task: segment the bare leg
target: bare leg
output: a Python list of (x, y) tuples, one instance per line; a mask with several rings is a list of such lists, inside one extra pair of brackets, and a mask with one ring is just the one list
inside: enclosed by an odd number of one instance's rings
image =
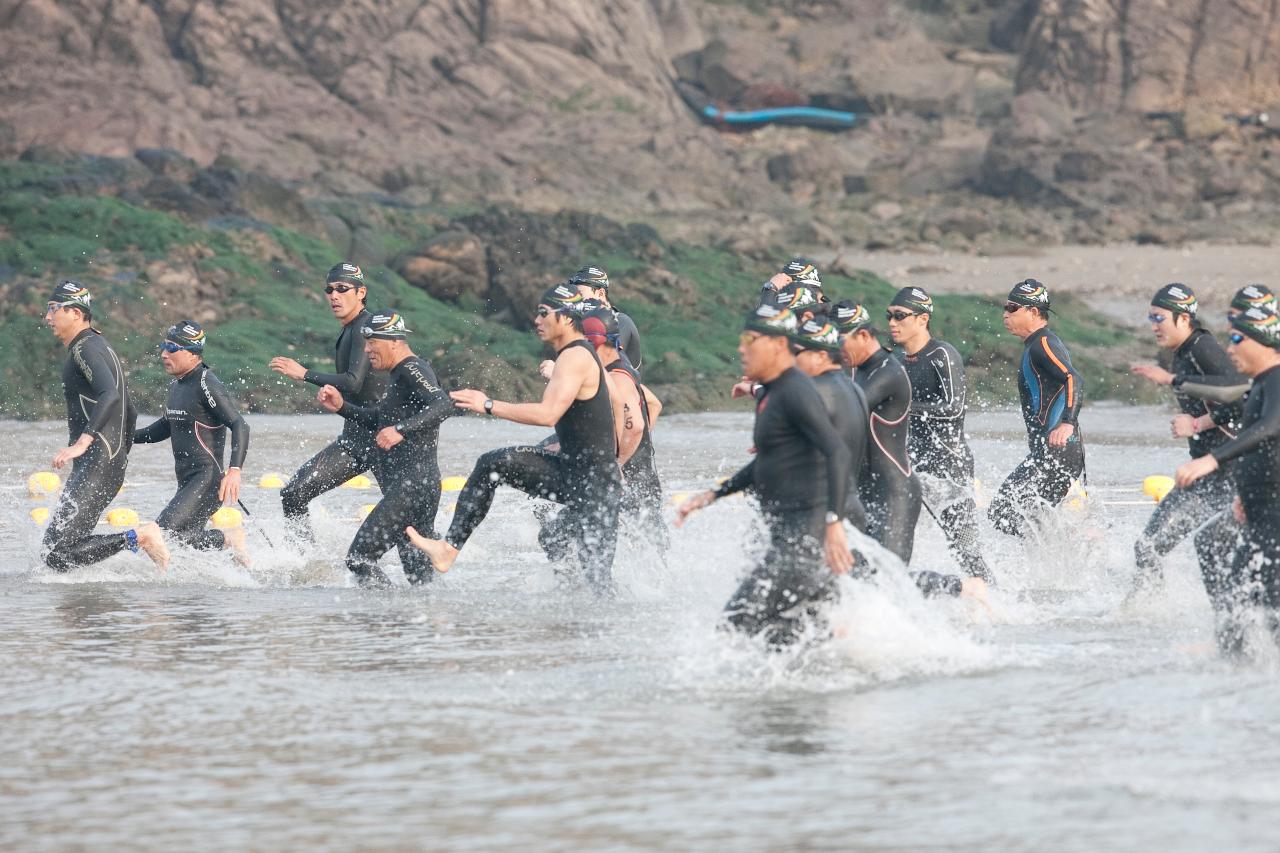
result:
[(138, 528), (136, 531), (138, 547), (145, 552), (162, 571), (166, 571), (171, 556), (165, 543), (162, 530), (154, 521)]

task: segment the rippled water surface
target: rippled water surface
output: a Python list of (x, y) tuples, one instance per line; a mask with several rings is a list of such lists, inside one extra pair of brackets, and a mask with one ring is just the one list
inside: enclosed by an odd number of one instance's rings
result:
[[(148, 848), (715, 849), (849, 848), (1274, 850), (1280, 837), (1280, 693), (1274, 664), (1225, 665), (1212, 653), (1209, 611), (1188, 544), (1171, 556), (1166, 589), (1133, 605), (1121, 605), (1132, 571), (1131, 542), (1149, 513), (1136, 486), (1146, 474), (1171, 472), (1186, 450), (1165, 437), (1168, 412), (1093, 406), (1085, 414), (1092, 488), (1087, 507), (1062, 510), (1039, 542), (1014, 544), (983, 526), (986, 549), (1002, 580), (991, 617), (959, 601), (925, 602), (891, 571), (874, 584), (849, 582), (833, 618), (841, 638), (792, 654), (771, 656), (713, 631), (718, 611), (755, 552), (755, 514), (744, 499), (723, 500), (678, 532), (666, 565), (632, 547), (620, 552), (616, 601), (558, 587), (537, 547), (529, 500), (506, 490), (456, 566), (429, 589), (352, 589), (339, 563), (371, 491), (337, 490), (313, 504), (321, 543), (309, 554), (283, 549), (277, 491), (247, 487), (254, 566), (240, 570), (222, 556), (179, 551), (167, 576), (130, 553), (63, 577), (40, 569), (25, 482), (66, 440), (61, 424), (0, 424), (0, 608), (0, 845), (18, 849), (128, 846)], [(747, 456), (749, 415), (669, 417), (656, 436), (669, 492), (688, 491), (733, 471)], [(255, 418), (247, 481), (271, 470), (287, 475), (336, 432), (336, 418)], [(989, 495), (1022, 455), (1017, 415), (1005, 412), (970, 417), (982, 491)], [(464, 474), (483, 449), (539, 437), (537, 430), (468, 419), (447, 422), (440, 456), (445, 474)], [(167, 446), (136, 448), (119, 505), (153, 517), (174, 491)], [(953, 566), (936, 528), (922, 515), (914, 564), (923, 569)]]

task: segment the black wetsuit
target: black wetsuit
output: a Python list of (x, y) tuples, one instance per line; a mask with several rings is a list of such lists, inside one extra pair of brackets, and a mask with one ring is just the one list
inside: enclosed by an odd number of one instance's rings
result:
[(637, 378), (642, 375), (642, 352), (639, 332), (637, 326), (629, 315), (615, 309), (614, 311), (619, 325), (619, 346), (626, 357), (627, 362), (635, 371)]
[(42, 553), (46, 564), (60, 572), (100, 561), (129, 547), (127, 533), (92, 535), (100, 517), (123, 484), (136, 421), (121, 361), (102, 335), (94, 329), (84, 329), (70, 343), (62, 374), (67, 410), (69, 444), (74, 444), (84, 432), (95, 436), (86, 453), (73, 460), (72, 468), (43, 538)]
[[(1019, 376), (1021, 406), (1028, 437), (1029, 454), (1006, 479), (988, 508), (988, 518), (997, 529), (1007, 534), (1021, 536), (1026, 532), (1023, 522), (1042, 502), (1054, 507), (1067, 495), (1073, 479), (1084, 474), (1084, 449), (1078, 418), (1083, 399), (1083, 379), (1071, 363), (1068, 352), (1056, 334), (1044, 326), (1026, 338)], [(1075, 428), (1064, 448), (1049, 447), (1048, 436), (1058, 424), (1071, 424)]]
[[(308, 504), (316, 497), (339, 486), (353, 477), (373, 468), (379, 452), (374, 441), (374, 433), (355, 420), (347, 420), (338, 439), (321, 450), (300, 468), (281, 491), (281, 499), (286, 520), (297, 534), (310, 539), (311, 533), (308, 516)], [(371, 406), (381, 399), (386, 390), (388, 380), (386, 372), (372, 370), (359, 329), (369, 321), (369, 313), (364, 311), (343, 327), (335, 346), (335, 374), (326, 374), (307, 369), (304, 380), (316, 386), (333, 385), (343, 396), (345, 402), (360, 406)]]
[(751, 488), (758, 498), (770, 533), (770, 545), (760, 562), (734, 593), (724, 608), (726, 623), (750, 635), (763, 634), (768, 644), (775, 647), (793, 643), (814, 607), (832, 594), (834, 576), (823, 563), (826, 512), (844, 515), (849, 481), (850, 450), (832, 423), (822, 397), (811, 380), (793, 366), (768, 383), (757, 400), (753, 435), (756, 457), (715, 491), (721, 497)]
[(866, 462), (859, 486), (868, 521), (868, 534), (905, 563), (909, 563), (913, 552), (915, 529), (921, 507), (920, 485), (913, 472), (908, 450), (909, 423), (908, 416), (911, 403), (911, 385), (904, 366), (882, 347), (854, 370), (852, 379), (863, 391), (870, 414)]
[(1235, 475), (1238, 494), (1246, 516), (1241, 539), (1225, 577), (1216, 578), (1206, 577), (1208, 592), (1220, 616), (1218, 638), (1223, 651), (1238, 651), (1243, 641), (1243, 623), (1237, 618), (1241, 605), (1257, 605), (1266, 608), (1272, 633), (1280, 632), (1277, 621), (1280, 616), (1280, 367), (1272, 367), (1256, 376), (1246, 400), (1239, 434), (1209, 451), (1221, 466), (1237, 459)]
[(570, 348), (584, 348), (596, 363), (599, 374), (598, 392), (586, 400), (574, 400), (555, 425), (558, 452), (535, 446), (519, 446), (496, 449), (480, 456), (459, 497), (456, 512), (445, 540), (459, 550), (487, 515), (499, 484), (507, 484), (529, 495), (566, 505), (569, 516), (562, 520), (577, 546), (573, 551), (579, 557), (587, 580), (602, 592), (611, 586), (622, 484), (616, 457), (616, 440), (611, 403), (602, 367), (591, 345), (583, 339), (573, 340), (557, 353), (557, 360)]
[(202, 550), (215, 550), (224, 547), (225, 539), (220, 530), (206, 530), (205, 526), (221, 503), (218, 494), (224, 472), (223, 461), (227, 432), (232, 436), (229, 468), (242, 468), (248, 447), (249, 428), (223, 384), (206, 364), (202, 363), (183, 376), (171, 381), (165, 415), (134, 433), (134, 443), (155, 443), (170, 439), (179, 490), (158, 517), (157, 524), (185, 543)]
[(395, 426), (404, 440), (386, 452), (374, 445), (372, 466), (384, 495), (358, 529), (346, 556), (346, 567), (360, 582), (386, 585), (387, 579), (378, 567), (378, 560), (393, 547), (397, 548), (406, 578), (412, 583), (431, 582), (435, 570), (425, 554), (410, 544), (404, 528), (411, 525), (428, 538), (435, 538), (434, 523), (442, 488), (437, 456), (440, 424), (457, 410), (449, 396), (440, 387), (432, 367), (417, 355), (404, 358), (389, 372), (390, 384), (382, 401), (368, 407), (345, 400), (339, 414), (374, 436), (385, 427)]
[(811, 378), (819, 392), (832, 423), (850, 451), (849, 486), (846, 495), (844, 517), (858, 530), (865, 533), (867, 525), (866, 512), (862, 504), (859, 489), (859, 477), (863, 470), (867, 448), (867, 435), (869, 427), (869, 413), (863, 392), (842, 369), (834, 369)]
[[(1174, 489), (1161, 500), (1134, 546), (1138, 584), (1159, 575), (1161, 558), (1179, 544), (1189, 532), (1199, 529), (1193, 540), (1206, 584), (1212, 584), (1211, 576), (1219, 575), (1231, 560), (1239, 530), (1229, 509), (1235, 494), (1234, 465), (1228, 464), (1184, 489)], [(1235, 369), (1229, 357), (1214, 337), (1203, 329), (1196, 329), (1174, 353), (1170, 370), (1174, 375), (1174, 393), (1181, 412), (1196, 417), (1209, 414), (1218, 426), (1187, 439), (1191, 458), (1199, 458), (1233, 437), (1242, 409), (1240, 404), (1209, 403), (1184, 391), (1186, 384), (1211, 382), (1217, 385), (1240, 385), (1248, 383)], [(1216, 515), (1216, 520), (1205, 526)]]
[(908, 448), (915, 472), (920, 479), (921, 488), (954, 554), (968, 575), (991, 581), (992, 576), (981, 554), (976, 522), (976, 506), (972, 494), (974, 458), (964, 433), (966, 409), (966, 379), (963, 361), (954, 347), (943, 341), (931, 338), (919, 352), (899, 356), (910, 379), (912, 396)]

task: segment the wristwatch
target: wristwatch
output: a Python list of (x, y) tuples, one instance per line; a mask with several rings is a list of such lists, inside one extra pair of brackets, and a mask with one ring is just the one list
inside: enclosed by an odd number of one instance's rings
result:
[(841, 519), (837, 513), (830, 511), (828, 511), (825, 516), (825, 523), (829, 525), (839, 523)]
[(483, 406), (484, 412), (491, 415), (492, 413), (494, 402), (492, 399), (485, 399)]

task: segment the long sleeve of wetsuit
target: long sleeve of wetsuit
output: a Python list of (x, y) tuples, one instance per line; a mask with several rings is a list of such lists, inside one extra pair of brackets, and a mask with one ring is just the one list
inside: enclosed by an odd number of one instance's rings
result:
[(436, 426), (458, 411), (452, 400), (438, 385), (438, 381), (434, 373), (428, 374), (424, 372), (405, 372), (408, 379), (416, 386), (418, 394), (423, 398), (430, 401), (427, 407), (417, 414), (396, 425), (401, 435)]
[(721, 498), (750, 489), (754, 482), (754, 472), (755, 460), (753, 459), (737, 472), (714, 490), (716, 497)]
[(793, 392), (787, 396), (788, 411), (797, 427), (804, 435), (825, 456), (828, 484), (827, 510), (842, 518), (846, 515), (846, 501), (852, 457), (843, 437), (837, 432), (831, 421), (821, 397), (816, 388), (807, 383), (801, 386), (792, 386)]
[(1266, 441), (1280, 437), (1280, 381), (1270, 381), (1265, 389), (1261, 411), (1256, 421), (1241, 430), (1234, 438), (1227, 441), (1210, 451), (1211, 455), (1220, 463), (1240, 457), (1256, 449)]
[(345, 401), (337, 413), (344, 418), (351, 420), (371, 430), (377, 430), (380, 424), (379, 409), (377, 405), (368, 407), (356, 405)]
[(249, 443), (249, 428), (247, 423), (239, 412), (238, 408), (223, 384), (211, 371), (205, 370), (200, 379), (200, 386), (206, 402), (215, 419), (227, 428), (231, 436), (231, 449), (228, 464), (228, 468), (242, 468), (246, 457)]
[(335, 365), (340, 371), (346, 365), (345, 372), (329, 374), (307, 369), (303, 380), (318, 386), (331, 385), (345, 395), (355, 394), (363, 387), (372, 369), (370, 361), (355, 330), (344, 330), (335, 357)]
[(616, 312), (619, 325), (619, 341), (632, 367), (640, 374), (642, 368), (642, 353), (640, 337), (637, 326), (629, 315), (621, 312)]
[(1251, 387), (1251, 383), (1246, 379), (1242, 380), (1238, 377), (1207, 376), (1175, 380), (1172, 387), (1179, 393), (1221, 405), (1238, 404)]
[[(1212, 384), (1230, 383), (1229, 387), (1248, 386), (1248, 380), (1238, 372), (1226, 351), (1209, 333), (1202, 331), (1191, 342), (1190, 350), (1186, 355), (1186, 363), (1198, 370), (1198, 375), (1190, 375), (1193, 382), (1206, 381)], [(1232, 404), (1234, 400), (1219, 401), (1192, 394), (1208, 404), (1209, 412), (1215, 424), (1227, 425), (1239, 419), (1241, 412), (1240, 406)], [(1174, 377), (1173, 386), (1178, 390), (1188, 393), (1185, 389), (1179, 389), (1179, 379), (1186, 380), (1187, 374), (1181, 374)]]
[(114, 364), (107, 354), (111, 351), (105, 346), (89, 345), (91, 341), (85, 340), (78, 346), (75, 359), (78, 368), (92, 389), (96, 400), (92, 412), (88, 414), (88, 423), (84, 431), (100, 437), (113, 411), (123, 404), (120, 390), (123, 385), (123, 377), (119, 374), (123, 369), (117, 360)]
[(158, 443), (169, 439), (171, 435), (170, 423), (166, 417), (161, 417), (144, 428), (135, 429), (133, 439), (134, 444), (153, 443)]
[(1051, 376), (1061, 382), (1065, 390), (1065, 407), (1059, 423), (1077, 425), (1078, 417), (1083, 401), (1083, 378), (1071, 364), (1069, 354), (1057, 336), (1050, 333), (1041, 336), (1030, 348), (1030, 357), (1034, 367), (1044, 375)]
[(927, 391), (925, 395), (934, 398), (929, 400), (922, 400), (914, 392), (911, 407), (912, 414), (925, 415), (931, 418), (951, 420), (965, 416), (966, 383), (963, 365), (949, 347), (937, 346), (928, 355), (929, 364), (936, 375), (936, 382)]

